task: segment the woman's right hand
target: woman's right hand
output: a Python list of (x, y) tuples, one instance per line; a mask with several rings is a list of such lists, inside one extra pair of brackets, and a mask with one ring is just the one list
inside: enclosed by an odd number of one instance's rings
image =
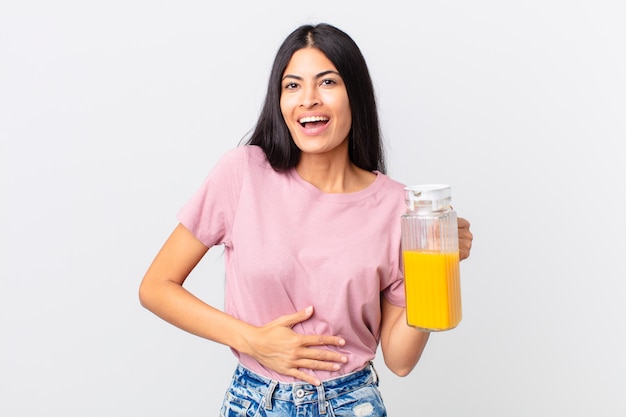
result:
[(338, 371), (342, 363), (347, 363), (347, 357), (338, 352), (330, 350), (316, 348), (320, 346), (345, 346), (345, 340), (339, 336), (319, 335), (305, 335), (299, 334), (292, 330), (292, 326), (309, 319), (313, 314), (313, 306), (292, 314), (282, 316), (271, 322), (261, 327), (257, 327), (248, 338), (249, 349), (246, 353), (253, 357), (264, 366), (276, 372), (294, 377), (314, 385), (320, 385), (320, 380), (301, 369), (332, 371)]

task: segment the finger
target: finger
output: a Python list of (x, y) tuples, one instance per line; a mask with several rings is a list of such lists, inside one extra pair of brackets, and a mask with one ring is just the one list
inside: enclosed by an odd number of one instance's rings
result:
[(331, 372), (340, 371), (342, 363), (334, 362), (318, 361), (311, 359), (300, 359), (296, 364), (296, 369), (307, 369), (319, 371), (324, 371)]
[(277, 319), (274, 323), (280, 325), (287, 327), (291, 327), (301, 322), (305, 321), (309, 319), (313, 313), (313, 308), (314, 307), (310, 306), (295, 313), (283, 316)]
[(336, 351), (321, 349), (315, 349), (307, 348), (299, 352), (304, 363), (299, 363), (299, 367), (305, 367), (311, 369), (326, 370), (331, 371), (340, 369), (340, 364), (347, 363), (348, 359), (346, 355)]
[(472, 241), (471, 232), (469, 238), (460, 238), (459, 241), (459, 253), (460, 261), (469, 257), (472, 245)]
[(470, 250), (472, 245), (473, 239), (473, 235), (471, 232), (467, 231), (461, 235), (459, 241), (461, 246), (462, 246), (466, 249)]
[(321, 385), (321, 381), (317, 378), (302, 371), (295, 369), (291, 372), (289, 372), (289, 375), (308, 383), (317, 386)]
[(473, 234), (468, 230), (464, 230), (466, 231), (459, 231), (459, 244), (464, 247), (469, 248), (471, 247), (473, 239)]
[(469, 251), (471, 247), (473, 239), (473, 235), (470, 229), (470, 224), (468, 220), (464, 218), (458, 218), (458, 230), (459, 246), (459, 250), (462, 252), (461, 255), (462, 258), (469, 256)]
[(318, 335), (310, 335), (304, 337), (303, 344), (305, 346), (320, 346), (329, 345), (340, 346), (344, 346), (346, 342), (343, 338), (338, 336)]

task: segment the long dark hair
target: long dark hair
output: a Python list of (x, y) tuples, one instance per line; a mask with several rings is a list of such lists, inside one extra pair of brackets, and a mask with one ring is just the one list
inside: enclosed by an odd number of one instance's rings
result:
[(378, 115), (373, 85), (365, 60), (359, 48), (350, 36), (332, 25), (323, 23), (316, 25), (302, 25), (288, 36), (280, 47), (275, 58), (271, 72), (265, 101), (257, 123), (246, 144), (261, 146), (274, 170), (282, 171), (294, 167), (299, 161), (300, 151), (292, 139), (280, 110), (281, 82), (284, 71), (295, 51), (308, 47), (318, 48), (335, 66), (345, 83), (352, 114), (352, 121), (349, 136), (349, 158), (356, 166), (369, 171), (386, 172)]

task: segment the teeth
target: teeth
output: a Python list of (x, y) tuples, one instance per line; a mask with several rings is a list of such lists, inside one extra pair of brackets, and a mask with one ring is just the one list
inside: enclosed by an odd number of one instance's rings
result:
[(303, 124), (304, 123), (313, 122), (328, 121), (328, 119), (327, 117), (319, 116), (311, 116), (309, 117), (305, 117), (299, 120), (299, 123)]

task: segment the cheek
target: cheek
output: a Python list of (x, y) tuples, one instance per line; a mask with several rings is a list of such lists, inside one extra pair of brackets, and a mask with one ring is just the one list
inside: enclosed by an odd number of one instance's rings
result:
[(289, 111), (289, 106), (285, 105), (285, 104), (281, 98), (280, 105), (280, 109), (282, 118), (284, 123), (291, 135), (292, 137), (294, 134), (294, 127), (292, 124)]
[(352, 123), (352, 117), (351, 110), (349, 105), (350, 104), (346, 102), (346, 104), (342, 112), (342, 125), (343, 125), (345, 129), (350, 130)]
[(291, 129), (289, 126), (289, 114), (288, 109), (284, 104), (282, 100), (281, 99), (280, 106), (280, 115), (283, 116), (283, 122)]
[(289, 97), (287, 98), (282, 98), (281, 96), (280, 103), (280, 108), (281, 114), (286, 123), (289, 123), (290, 118), (293, 112), (294, 105), (293, 104), (293, 99)]
[(333, 106), (339, 113), (344, 120), (351, 120), (351, 110), (349, 101), (346, 95), (346, 97), (335, 98), (333, 101)]
[(283, 112), (289, 112), (294, 109), (297, 105), (300, 99), (300, 93), (293, 91), (282, 91), (280, 95), (279, 102), (280, 107)]

